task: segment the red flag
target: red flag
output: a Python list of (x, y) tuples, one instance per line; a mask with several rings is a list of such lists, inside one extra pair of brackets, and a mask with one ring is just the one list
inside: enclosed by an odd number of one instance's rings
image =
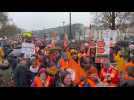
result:
[(64, 47), (65, 49), (68, 45), (68, 37), (66, 33), (64, 35)]

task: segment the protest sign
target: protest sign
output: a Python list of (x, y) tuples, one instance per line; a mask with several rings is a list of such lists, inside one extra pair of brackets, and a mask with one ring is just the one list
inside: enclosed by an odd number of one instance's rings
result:
[(25, 58), (29, 58), (33, 55), (35, 54), (35, 45), (32, 43), (28, 43), (24, 42), (23, 44), (22, 42), (22, 46), (21, 53), (24, 53)]

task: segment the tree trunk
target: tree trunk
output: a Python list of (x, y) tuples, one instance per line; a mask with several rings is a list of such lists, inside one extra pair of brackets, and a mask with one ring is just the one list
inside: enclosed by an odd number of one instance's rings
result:
[(115, 30), (115, 12), (112, 12), (112, 30)]

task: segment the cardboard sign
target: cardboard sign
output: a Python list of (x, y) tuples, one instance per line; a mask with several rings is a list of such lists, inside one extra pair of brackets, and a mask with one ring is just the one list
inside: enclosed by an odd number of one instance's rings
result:
[(31, 58), (31, 56), (35, 54), (35, 45), (32, 43), (22, 43), (22, 47), (21, 52), (24, 53), (25, 58)]

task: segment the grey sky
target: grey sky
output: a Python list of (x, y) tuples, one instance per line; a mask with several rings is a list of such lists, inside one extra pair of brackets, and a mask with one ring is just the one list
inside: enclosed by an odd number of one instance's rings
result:
[[(69, 12), (9, 12), (9, 18), (12, 18), (14, 23), (19, 27), (27, 30), (35, 30), (47, 28), (53, 28), (58, 26), (62, 26), (63, 25), (62, 22), (65, 21), (65, 25), (68, 24), (69, 24)], [(85, 26), (89, 26), (89, 22), (90, 24), (91, 22), (92, 17), (90, 12), (72, 12), (72, 23), (81, 23), (85, 25)]]

